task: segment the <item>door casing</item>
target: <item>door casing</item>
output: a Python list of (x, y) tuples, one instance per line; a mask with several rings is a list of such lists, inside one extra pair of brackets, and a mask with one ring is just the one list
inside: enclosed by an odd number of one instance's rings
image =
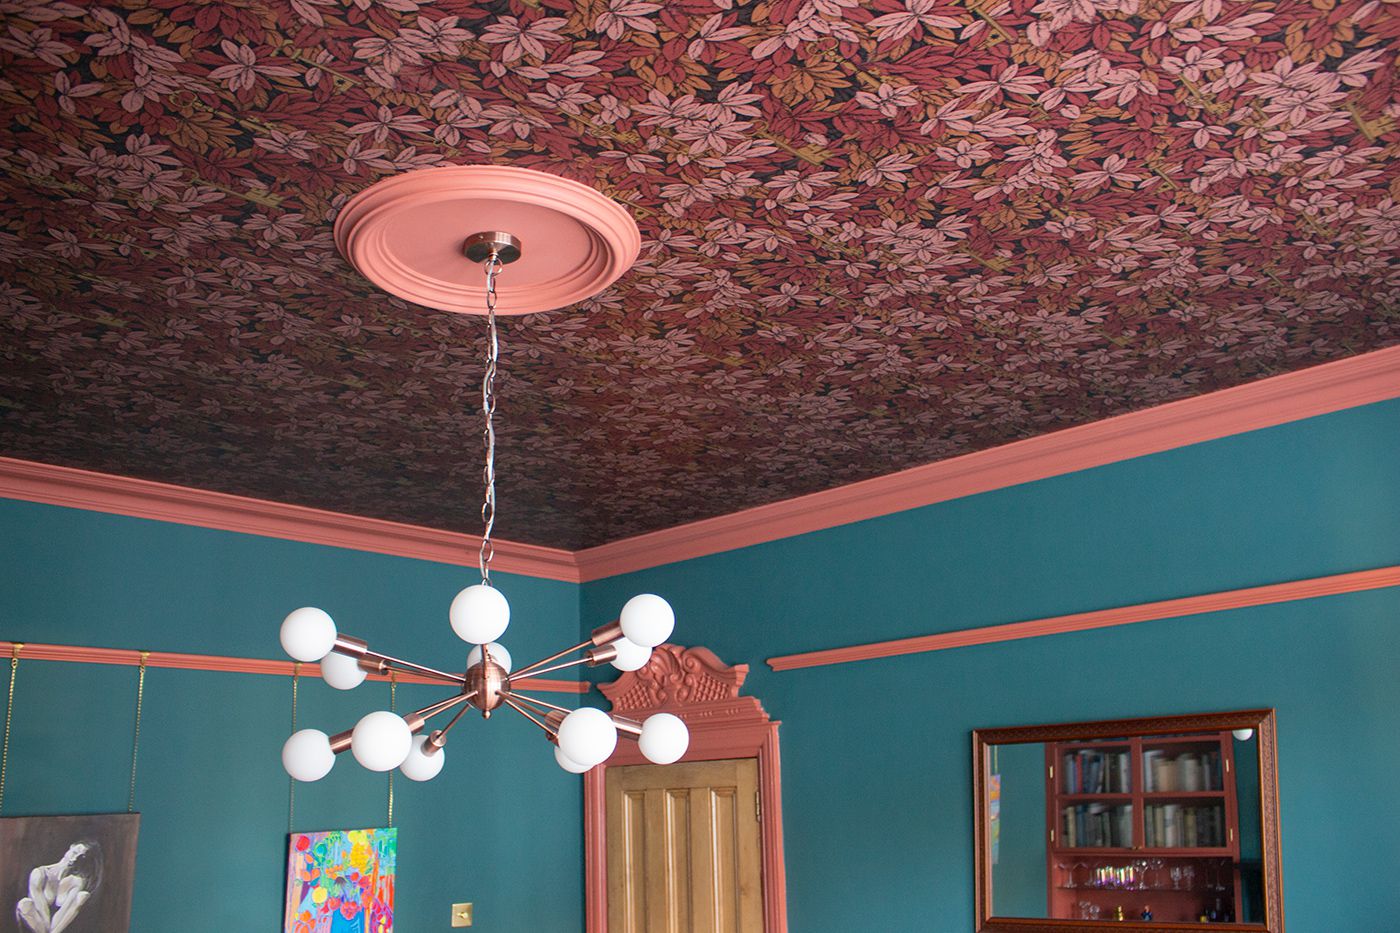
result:
[[(771, 720), (757, 698), (738, 695), (749, 669), (747, 665), (727, 666), (707, 648), (665, 644), (654, 649), (649, 664), (637, 671), (623, 673), (615, 682), (598, 686), (617, 714), (640, 720), (656, 712), (669, 712), (682, 717), (690, 730), (690, 746), (682, 762), (741, 758), (757, 758), (762, 845), (764, 933), (787, 933), (786, 891), (783, 852), (778, 721)], [(607, 882), (606, 767), (648, 763), (633, 742), (623, 740), (609, 760), (584, 774), (586, 933), (608, 933)]]

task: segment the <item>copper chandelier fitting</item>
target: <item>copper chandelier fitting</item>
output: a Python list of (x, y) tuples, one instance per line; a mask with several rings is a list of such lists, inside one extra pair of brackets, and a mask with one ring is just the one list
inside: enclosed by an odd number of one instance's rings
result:
[[(328, 614), (312, 606), (295, 610), (283, 621), (279, 635), (284, 650), (299, 662), (320, 662), (323, 679), (337, 689), (354, 689), (371, 673), (409, 672), (459, 687), (455, 695), (402, 716), (384, 709), (367, 714), (351, 729), (330, 736), (317, 729), (301, 729), (285, 742), (282, 754), (283, 766), (296, 781), (317, 781), (330, 771), (338, 754), (348, 750), (366, 769), (383, 772), (398, 769), (411, 780), (429, 780), (443, 769), (447, 736), (470, 708), (488, 719), (500, 707), (510, 708), (541, 728), (555, 747), (556, 762), (567, 771), (581, 774), (610, 757), (620, 734), (637, 742), (644, 757), (663, 765), (681, 759), (689, 744), (689, 730), (677, 716), (661, 712), (640, 723), (588, 707), (570, 710), (516, 689), (517, 682), (574, 666), (610, 664), (620, 670), (637, 670), (648, 662), (652, 648), (668, 640), (674, 626), (674, 612), (665, 600), (653, 594), (636, 595), (623, 606), (617, 620), (595, 628), (587, 640), (513, 671), (509, 653), (498, 641), (509, 624), (509, 602), (491, 583), (492, 534), (495, 517), (495, 379), (500, 351), (496, 320), (496, 279), (502, 268), (522, 257), (521, 241), (507, 232), (489, 231), (468, 236), (462, 247), (463, 255), (484, 267), (486, 278), (487, 349), (482, 387), (483, 437), (485, 450), (482, 542), (479, 555), (481, 582), (463, 589), (450, 604), (449, 622), (460, 638), (473, 645), (462, 673), (447, 672), (372, 650), (364, 640), (341, 634)], [(426, 732), (429, 720), (455, 710), (443, 727)]]

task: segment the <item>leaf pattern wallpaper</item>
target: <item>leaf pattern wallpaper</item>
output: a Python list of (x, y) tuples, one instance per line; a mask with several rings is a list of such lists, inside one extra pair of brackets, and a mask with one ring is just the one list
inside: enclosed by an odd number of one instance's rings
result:
[(512, 0), (504, 3), (406, 0), (135, 0), (106, 4), (0, 0), (0, 451), (12, 456), (456, 530), (478, 531), (482, 320), (415, 308), (371, 288), (335, 251), (330, 226), (346, 199), (384, 176), (431, 165), (506, 163), (566, 175), (620, 200), (639, 221), (645, 242), (636, 268), (592, 301), (503, 322), (500, 535), (571, 549), (738, 510), (1400, 343), (1400, 96), (1397, 91), (1400, 3), (1371, 0)]

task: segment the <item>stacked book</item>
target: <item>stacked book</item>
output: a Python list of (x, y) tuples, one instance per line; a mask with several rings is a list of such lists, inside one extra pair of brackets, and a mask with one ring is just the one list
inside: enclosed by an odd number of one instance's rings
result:
[(1082, 750), (1063, 754), (1061, 762), (1061, 781), (1063, 793), (1070, 794), (1101, 793), (1127, 793), (1131, 791), (1129, 751), (1104, 751)]
[(1144, 809), (1146, 845), (1150, 848), (1201, 848), (1222, 847), (1226, 845), (1225, 821), (1223, 805), (1217, 803), (1200, 805), (1178, 804), (1147, 804)]
[(1178, 753), (1169, 758), (1167, 751), (1162, 749), (1152, 749), (1143, 752), (1143, 770), (1144, 790), (1148, 792), (1185, 792), (1219, 790), (1223, 788), (1220, 751), (1211, 751)]
[(1104, 847), (1127, 848), (1132, 846), (1133, 830), (1133, 805), (1081, 804), (1062, 808), (1061, 815), (1061, 845), (1065, 847)]

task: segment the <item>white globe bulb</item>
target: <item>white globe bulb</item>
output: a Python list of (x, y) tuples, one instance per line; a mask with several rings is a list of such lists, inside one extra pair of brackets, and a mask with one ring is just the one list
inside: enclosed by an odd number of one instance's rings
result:
[(407, 757), (411, 749), (413, 736), (410, 728), (403, 718), (390, 711), (374, 711), (361, 718), (352, 731), (351, 750), (357, 761), (369, 771), (386, 772), (400, 766)]
[(334, 652), (332, 652), (321, 659), (320, 667), (323, 680), (333, 688), (341, 690), (352, 690), (366, 679), (367, 672), (361, 668), (355, 658)]
[(554, 756), (557, 763), (563, 770), (573, 774), (580, 774), (590, 770), (590, 767), (574, 761), (564, 754), (563, 750), (556, 746), (554, 750)]
[[(508, 674), (512, 668), (512, 661), (511, 656), (507, 649), (499, 643), (492, 642), (487, 645), (492, 661), (503, 668)], [(478, 645), (469, 652), (467, 659), (467, 667), (472, 668), (481, 662), (483, 654), (482, 645)]]
[(304, 607), (293, 611), (283, 621), (280, 631), (281, 645), (288, 655), (301, 662), (317, 662), (331, 652), (337, 636), (336, 627), (331, 617), (322, 610), (311, 607)]
[(482, 644), (493, 642), (503, 634), (508, 626), (510, 612), (507, 600), (496, 588), (485, 584), (478, 584), (466, 588), (457, 594), (450, 607), (449, 615), (451, 626), (458, 636), (469, 643)]
[(303, 729), (293, 734), (284, 744), (282, 751), (282, 762), (285, 770), (295, 780), (307, 782), (316, 781), (324, 777), (333, 767), (335, 760), (327, 734), (317, 729)]
[(652, 651), (651, 647), (644, 647), (633, 642), (625, 636), (612, 643), (617, 653), (616, 657), (610, 662), (615, 668), (621, 671), (635, 671), (645, 666), (649, 661)]
[(650, 761), (656, 764), (669, 764), (681, 759), (688, 748), (689, 738), (688, 728), (682, 720), (676, 716), (668, 713), (658, 713), (649, 717), (644, 721), (638, 742), (640, 751)]
[(667, 601), (653, 594), (640, 594), (629, 599), (621, 611), (619, 621), (625, 637), (639, 646), (652, 648), (664, 643), (673, 631), (675, 619), (673, 610)]
[(616, 727), (609, 716), (597, 708), (585, 707), (573, 711), (566, 715), (558, 727), (558, 746), (567, 758), (587, 768), (600, 763), (611, 755), (616, 745), (617, 737)]
[(1235, 739), (1242, 742), (1251, 740), (1254, 735), (1254, 729), (1245, 728), (1241, 729), (1232, 730), (1232, 734)]
[(431, 755), (424, 753), (429, 736), (423, 735), (414, 738), (408, 755), (399, 767), (402, 774), (411, 780), (418, 781), (429, 781), (440, 773), (445, 763), (445, 749), (438, 749)]

